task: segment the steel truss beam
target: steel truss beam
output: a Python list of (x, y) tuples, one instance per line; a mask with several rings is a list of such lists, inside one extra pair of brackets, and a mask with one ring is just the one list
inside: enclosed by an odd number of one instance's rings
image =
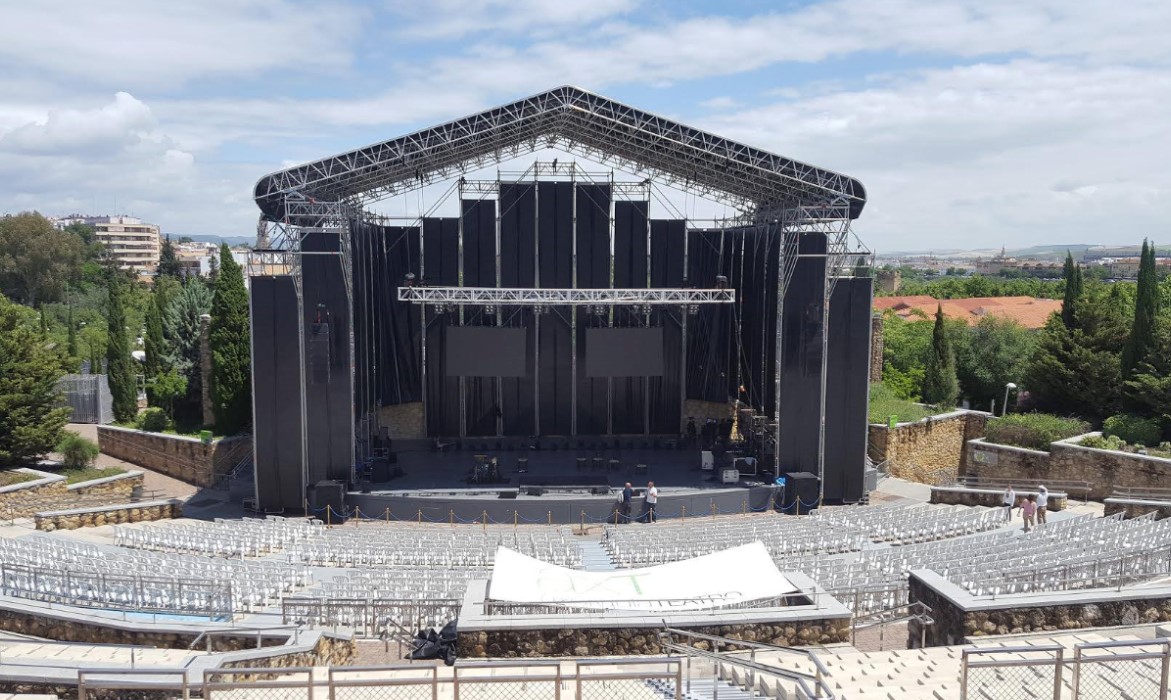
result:
[(597, 306), (620, 305), (655, 306), (689, 306), (701, 304), (727, 304), (735, 302), (735, 291), (731, 289), (616, 289), (608, 288), (586, 289), (456, 287), (398, 287), (398, 300), (420, 304), (557, 306)]
[(556, 148), (663, 180), (685, 190), (724, 201), (744, 211), (762, 211), (841, 200), (848, 202), (850, 219), (859, 216), (865, 202), (865, 190), (857, 180), (707, 133), (576, 88), (566, 86), (402, 137), (264, 176), (255, 187), (255, 200), (267, 218), (285, 220), (287, 195), (298, 192), (308, 202), (345, 202), (353, 206), (386, 198), (480, 167), (543, 148)]

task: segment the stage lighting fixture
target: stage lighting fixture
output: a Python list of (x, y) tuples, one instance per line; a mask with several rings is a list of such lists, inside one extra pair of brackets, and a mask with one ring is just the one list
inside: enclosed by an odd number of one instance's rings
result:
[(723, 275), (718, 275), (716, 278), (716, 289), (722, 290), (727, 289), (728, 285), (728, 278)]
[(416, 284), (416, 276), (412, 273), (408, 272), (404, 278), (404, 286), (409, 287), (414, 287)]

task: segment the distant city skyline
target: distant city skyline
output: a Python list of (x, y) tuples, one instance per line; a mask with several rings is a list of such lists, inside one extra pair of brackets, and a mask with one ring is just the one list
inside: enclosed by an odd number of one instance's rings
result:
[[(257, 215), (250, 193), (257, 178), (279, 168), (383, 140), (567, 83), (778, 153), (856, 177), (867, 186), (869, 203), (855, 230), (877, 252), (1060, 244), (1074, 239), (1119, 246), (1171, 237), (1171, 51), (1163, 35), (1171, 22), (1171, 2), (1134, 0), (1122, 6), (1088, 0), (936, 0), (705, 1), (621, 0), (438, 0), (429, 3), (283, 0), (201, 0), (189, 3), (49, 0), (4, 4), (0, 48), (0, 212), (125, 212), (160, 225), (163, 233), (253, 236)], [(426, 205), (422, 197), (385, 205), (400, 213)], [(683, 201), (687, 211), (706, 211), (703, 203)]]

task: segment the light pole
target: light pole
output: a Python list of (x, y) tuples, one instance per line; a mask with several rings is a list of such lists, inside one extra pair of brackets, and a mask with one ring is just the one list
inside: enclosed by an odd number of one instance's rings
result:
[(1007, 407), (1009, 394), (1010, 391), (1017, 389), (1016, 383), (1008, 382), (1005, 387), (1004, 401), (1002, 407), (1002, 416), (1006, 415), (1007, 411)]

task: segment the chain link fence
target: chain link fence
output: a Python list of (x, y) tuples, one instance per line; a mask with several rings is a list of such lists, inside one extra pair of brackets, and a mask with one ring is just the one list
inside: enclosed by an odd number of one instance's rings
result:
[(328, 679), (328, 700), (438, 700), (438, 666), (394, 666), (390, 667), (358, 667), (330, 668)]
[(171, 670), (160, 669), (142, 670), (131, 670), (78, 670), (78, 700), (188, 700), (191, 696), (186, 671), (181, 669)]
[(1062, 677), (1064, 648), (1058, 645), (1024, 647), (968, 649), (963, 650), (961, 677), (961, 700), (1031, 700), (1044, 699), (1061, 700)]
[(313, 700), (314, 696), (313, 668), (241, 668), (205, 670), (203, 681), (203, 697), (207, 700)]
[(528, 661), (506, 662), (476, 662), (459, 664), (454, 669), (452, 688), (454, 700), (561, 700), (563, 685), (560, 660), (535, 660)]
[(576, 696), (578, 700), (680, 700), (683, 696), (682, 662), (678, 659), (661, 659), (647, 662), (639, 659), (626, 659), (607, 661), (583, 661), (576, 664)]
[(1168, 692), (1168, 668), (1171, 661), (1171, 640), (1160, 639), (1145, 641), (1108, 642), (1080, 646), (1075, 649), (1073, 669), (1073, 700), (1114, 700), (1118, 698), (1133, 700), (1166, 700)]

